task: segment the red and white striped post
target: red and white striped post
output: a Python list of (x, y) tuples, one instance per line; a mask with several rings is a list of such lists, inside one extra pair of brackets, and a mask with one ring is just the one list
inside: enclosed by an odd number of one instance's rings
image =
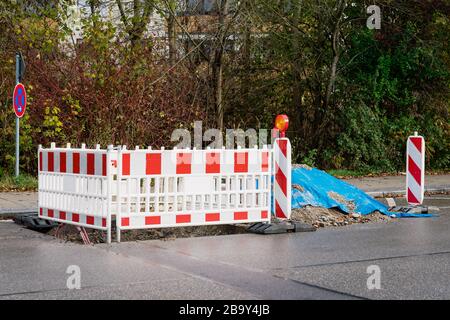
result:
[(424, 197), (425, 157), (425, 142), (423, 136), (418, 136), (416, 131), (413, 136), (409, 136), (407, 142), (406, 187), (406, 194), (408, 205), (421, 205)]
[(285, 137), (285, 132), (287, 129), (290, 121), (286, 115), (280, 115), (276, 117), (275, 124), (275, 129), (278, 129), (280, 133), (280, 138), (277, 138), (274, 142), (273, 152), (274, 160), (274, 174), (273, 195), (274, 199), (273, 204), (273, 211), (276, 218), (283, 219), (289, 219), (291, 214), (291, 168), (291, 145), (289, 139)]

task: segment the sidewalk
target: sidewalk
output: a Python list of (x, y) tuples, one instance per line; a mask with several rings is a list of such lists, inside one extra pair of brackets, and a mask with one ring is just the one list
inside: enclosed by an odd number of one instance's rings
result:
[(2, 214), (6, 215), (16, 213), (20, 213), (37, 212), (38, 202), (38, 196), (37, 192), (0, 192), (0, 215)]
[[(344, 181), (353, 185), (361, 189), (373, 197), (381, 197), (387, 194), (397, 194), (401, 195), (405, 194), (406, 182), (406, 176), (402, 175), (397, 176), (371, 177), (344, 179)], [(450, 175), (425, 175), (425, 191), (439, 192), (440, 191), (446, 191), (450, 190)]]
[[(368, 177), (347, 179), (343, 180), (361, 189), (370, 195), (376, 197), (381, 197), (387, 194), (397, 193), (400, 194), (404, 194), (405, 186), (405, 176), (388, 176), (384, 177)], [(0, 214), (6, 215), (10, 214), (19, 213), (37, 212), (37, 207), (38, 203), (37, 196), (37, 192), (0, 192)], [(425, 177), (425, 191), (446, 191), (450, 190), (450, 175), (430, 175)]]

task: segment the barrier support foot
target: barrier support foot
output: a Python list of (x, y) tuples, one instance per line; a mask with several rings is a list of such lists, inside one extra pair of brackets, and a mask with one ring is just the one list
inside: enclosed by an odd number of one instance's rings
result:
[(36, 213), (31, 213), (19, 214), (15, 215), (13, 219), (15, 223), (23, 225), (28, 228), (32, 230), (43, 232), (47, 232), (53, 228), (58, 226), (58, 223), (50, 220), (40, 219), (36, 211)]
[(417, 206), (399, 206), (391, 207), (390, 206), (389, 211), (396, 212), (408, 213), (421, 214), (425, 214), (429, 213), (429, 209), (428, 206), (419, 205)]
[(264, 223), (260, 222), (252, 224), (251, 226), (247, 228), (248, 232), (259, 234), (278, 234), (290, 232), (307, 232), (316, 231), (316, 228), (311, 225), (303, 223), (297, 221), (287, 220), (282, 221), (269, 223)]

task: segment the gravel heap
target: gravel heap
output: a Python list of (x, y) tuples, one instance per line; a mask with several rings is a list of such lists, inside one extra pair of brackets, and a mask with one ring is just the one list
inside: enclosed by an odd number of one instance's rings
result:
[(344, 226), (357, 223), (382, 222), (388, 222), (392, 220), (392, 218), (382, 214), (377, 211), (368, 215), (363, 215), (356, 213), (347, 214), (335, 209), (327, 209), (320, 207), (307, 206), (299, 209), (293, 209), (292, 212), (291, 219), (312, 225), (317, 228), (332, 227)]

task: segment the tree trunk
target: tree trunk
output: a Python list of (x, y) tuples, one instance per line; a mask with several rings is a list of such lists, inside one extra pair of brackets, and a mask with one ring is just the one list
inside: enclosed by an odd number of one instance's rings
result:
[(302, 2), (293, 4), (294, 8), (293, 23), (294, 27), (292, 29), (294, 36), (293, 43), (293, 47), (295, 55), (292, 61), (293, 84), (292, 87), (292, 107), (294, 111), (297, 118), (297, 122), (301, 129), (303, 137), (306, 137), (307, 130), (306, 126), (308, 122), (306, 118), (306, 111), (303, 106), (302, 99), (304, 93), (304, 89), (301, 82), (302, 80), (302, 69), (303, 71), (302, 60), (301, 34), (298, 28), (301, 17)]
[(334, 92), (334, 86), (336, 79), (336, 75), (337, 65), (339, 61), (339, 48), (340, 26), (340, 21), (342, 17), (345, 6), (347, 1), (339, 1), (337, 6), (338, 14), (334, 28), (332, 36), (332, 45), (333, 59), (331, 67), (330, 75), (327, 88), (324, 109), (327, 111), (330, 103), (331, 94)]
[(177, 46), (176, 44), (177, 40), (177, 36), (175, 23), (175, 19), (176, 19), (172, 13), (172, 12), (169, 13), (168, 22), (168, 32), (169, 52), (169, 60), (171, 65), (175, 64), (176, 58), (176, 50)]
[(242, 4), (244, 11), (246, 15), (243, 28), (242, 51), (242, 69), (241, 88), (242, 96), (241, 103), (244, 104), (249, 95), (250, 89), (251, 71), (250, 73), (251, 61), (251, 44), (252, 46), (251, 37), (251, 22), (248, 18), (250, 10), (250, 6), (248, 6), (248, 2), (244, 1)]
[(331, 73), (329, 78), (329, 82), (327, 88), (325, 103), (325, 109), (329, 109), (328, 108), (330, 101), (331, 95), (334, 90), (334, 86), (336, 79), (336, 74), (337, 66), (339, 59), (339, 54), (336, 53), (333, 58), (333, 60), (331, 68)]
[(221, 0), (220, 3), (218, 15), (218, 28), (219, 30), (215, 50), (213, 63), (214, 93), (216, 113), (216, 118), (217, 126), (219, 130), (223, 131), (224, 127), (224, 116), (223, 93), (223, 54), (225, 42), (226, 35), (225, 34), (225, 20), (227, 4), (227, 0)]
[(217, 125), (218, 129), (222, 132), (224, 128), (224, 118), (223, 95), (223, 72), (222, 57), (222, 53), (221, 56), (218, 61), (221, 61), (217, 64), (216, 69), (216, 84), (215, 97), (217, 113)]

